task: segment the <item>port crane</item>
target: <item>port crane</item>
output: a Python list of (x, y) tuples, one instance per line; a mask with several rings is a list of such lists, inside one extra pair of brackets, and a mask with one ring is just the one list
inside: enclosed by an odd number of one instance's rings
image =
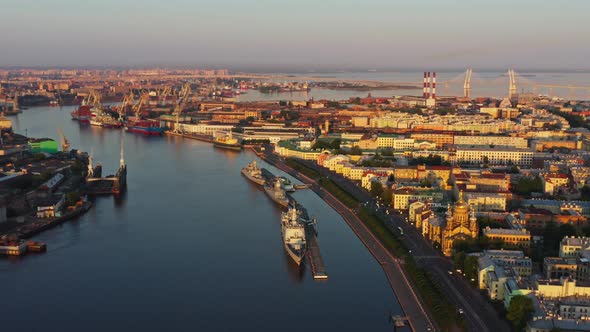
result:
[(133, 103), (133, 94), (131, 93), (129, 94), (124, 96), (123, 100), (119, 109), (118, 108), (118, 113), (119, 117), (118, 120), (122, 122), (123, 121), (126, 114), (127, 107)]
[(132, 110), (134, 114), (136, 120), (138, 120), (141, 118), (140, 115), (142, 106), (146, 103), (146, 100), (149, 100), (149, 94), (145, 93), (143, 93), (140, 97), (140, 98), (137, 104), (133, 105)]
[(61, 142), (61, 146), (62, 152), (66, 152), (69, 151), (70, 147), (70, 143), (69, 142), (64, 135), (62, 129), (60, 128), (58, 128), (58, 133), (60, 137)]
[(178, 97), (179, 99), (176, 104), (173, 114), (175, 115), (175, 120), (174, 133), (181, 133), (181, 131), (179, 127), (179, 117), (187, 103), (191, 92), (191, 88), (190, 83), (186, 83), (182, 88), (180, 92)]
[(159, 95), (160, 99), (160, 105), (162, 106), (166, 105), (166, 99), (170, 94), (172, 90), (171, 88), (172, 87), (166, 86)]

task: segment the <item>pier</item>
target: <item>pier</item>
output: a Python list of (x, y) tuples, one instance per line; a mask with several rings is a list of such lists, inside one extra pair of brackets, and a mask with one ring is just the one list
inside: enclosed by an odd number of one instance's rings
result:
[[(317, 238), (317, 223), (314, 217), (313, 221), (305, 223), (305, 229), (307, 244), (307, 256), (311, 266), (312, 273), (314, 280), (324, 280), (329, 278), (326, 272), (324, 263), (321, 255), (319, 246)], [(309, 216), (307, 210), (301, 205), (295, 202), (293, 203), (297, 205), (298, 210), (300, 210), (302, 214), (303, 219), (308, 220), (312, 220)]]
[(318, 244), (316, 231), (313, 226), (313, 225), (308, 223), (305, 226), (308, 249), (307, 256), (309, 260), (311, 267), (312, 272), (314, 280), (323, 280), (328, 279), (323, 260), (320, 253), (320, 249)]

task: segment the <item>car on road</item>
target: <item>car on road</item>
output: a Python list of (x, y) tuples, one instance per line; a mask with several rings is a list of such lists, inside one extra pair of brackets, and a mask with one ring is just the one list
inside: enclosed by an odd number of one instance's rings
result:
[(461, 308), (459, 308), (458, 311), (459, 314), (463, 315), (464, 314), (464, 310)]

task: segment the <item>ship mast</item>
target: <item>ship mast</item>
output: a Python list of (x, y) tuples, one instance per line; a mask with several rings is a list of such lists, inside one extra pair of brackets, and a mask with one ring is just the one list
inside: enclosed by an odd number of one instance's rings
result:
[(124, 143), (123, 136), (121, 136), (120, 153), (120, 168), (124, 168), (125, 167), (124, 152)]
[(88, 160), (88, 173), (87, 177), (90, 178), (92, 178), (94, 174), (93, 165), (93, 149), (92, 147)]

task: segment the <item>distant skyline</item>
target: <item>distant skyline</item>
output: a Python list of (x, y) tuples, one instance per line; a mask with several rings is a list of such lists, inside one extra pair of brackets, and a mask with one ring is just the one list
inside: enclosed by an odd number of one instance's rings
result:
[(0, 66), (74, 67), (85, 66), (166, 66), (227, 67), (233, 70), (280, 71), (316, 71), (358, 69), (462, 69), (468, 67), (486, 69), (517, 68), (521, 70), (589, 70), (590, 45), (587, 41), (590, 34), (590, 23), (586, 17), (590, 9), (590, 0), (540, 1), (527, 0), (469, 1), (465, 0), (443, 1), (429, 0), (407, 1), (378, 0), (352, 1), (348, 0), (296, 1), (266, 0), (226, 0), (222, 2), (179, 0), (107, 0), (83, 2), (71, 0), (28, 0), (3, 3), (0, 13)]

